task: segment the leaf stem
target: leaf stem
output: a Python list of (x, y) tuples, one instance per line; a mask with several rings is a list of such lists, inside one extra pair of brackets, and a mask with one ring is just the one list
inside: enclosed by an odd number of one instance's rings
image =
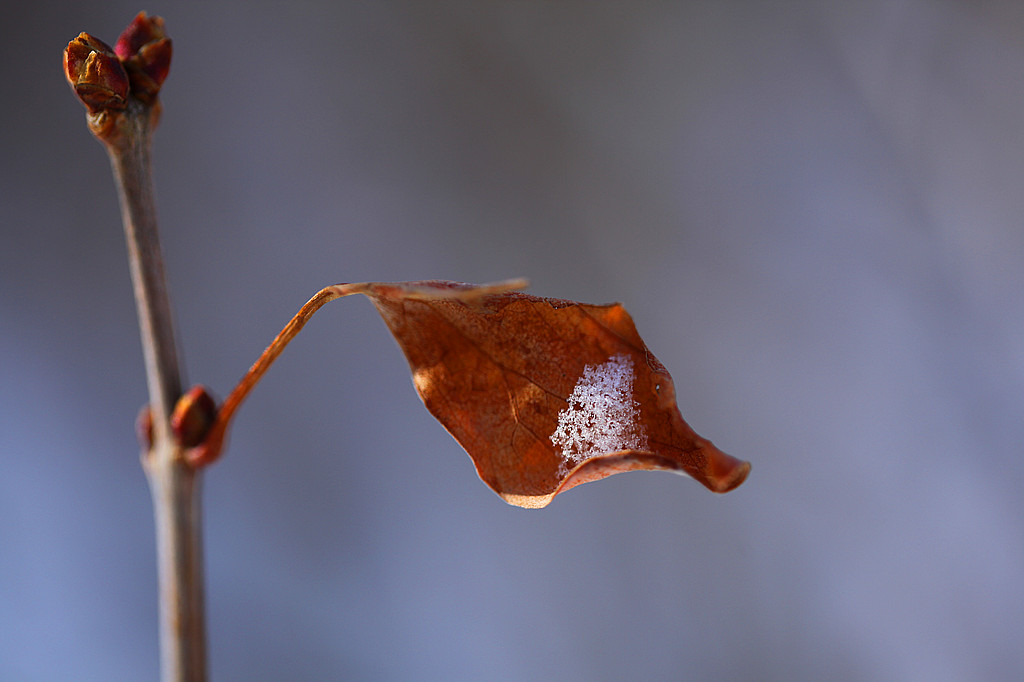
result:
[(287, 346), (317, 311), (327, 303), (338, 298), (355, 292), (345, 290), (344, 285), (337, 285), (324, 288), (307, 301), (261, 354), (224, 400), (217, 413), (215, 420), (202, 444), (188, 452), (188, 459), (193, 466), (200, 467), (208, 464), (218, 457), (223, 447), (227, 429), (237, 410), (252, 390)]

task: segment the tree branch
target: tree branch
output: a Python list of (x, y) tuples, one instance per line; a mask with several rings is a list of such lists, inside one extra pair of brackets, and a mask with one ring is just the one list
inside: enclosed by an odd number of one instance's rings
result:
[(152, 430), (151, 445), (142, 457), (153, 500), (156, 530), (160, 603), (161, 680), (199, 682), (206, 679), (206, 663), (201, 531), (200, 472), (186, 463), (182, 446), (175, 441), (168, 420), (182, 390), (172, 317), (158, 235), (150, 157), (153, 124), (157, 114), (152, 107), (133, 100), (128, 103), (118, 137), (106, 144), (119, 194), (146, 369)]
[(152, 492), (157, 539), (160, 623), (161, 677), (165, 682), (202, 682), (206, 677), (206, 650), (203, 602), (200, 490), (200, 472), (186, 463), (181, 433), (193, 431), (206, 403), (200, 399), (183, 411), (180, 421), (172, 421), (182, 388), (173, 324), (158, 236), (150, 156), (152, 136), (161, 112), (157, 96), (169, 69), (172, 50), (162, 19), (139, 13), (120, 36), (114, 48), (85, 32), (70, 42), (64, 53), (65, 74), (78, 99), (88, 108), (87, 125), (108, 151), (119, 196), (145, 361), (149, 398), (147, 427), (143, 433), (142, 463)]
[(126, 121), (118, 140), (107, 147), (115, 180), (117, 184), (144, 354), (149, 395), (149, 405), (154, 417), (155, 436), (159, 437), (159, 423), (166, 424), (182, 389), (170, 304), (158, 235), (150, 156), (152, 136), (151, 122), (145, 105), (132, 100), (124, 113)]

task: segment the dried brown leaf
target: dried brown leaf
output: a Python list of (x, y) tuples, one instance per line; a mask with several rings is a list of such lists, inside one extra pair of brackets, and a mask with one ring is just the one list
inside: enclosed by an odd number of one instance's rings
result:
[(692, 430), (679, 413), (672, 377), (639, 337), (631, 317), (621, 305), (592, 305), (502, 290), (504, 286), (479, 287), (461, 283), (432, 281), (389, 284), (338, 285), (348, 293), (363, 293), (372, 299), (409, 361), (415, 386), (428, 409), (469, 453), (482, 480), (509, 503), (525, 507), (544, 507), (561, 491), (617, 473), (635, 470), (666, 470), (689, 475), (715, 492), (728, 492), (744, 481), (751, 465), (727, 455)]

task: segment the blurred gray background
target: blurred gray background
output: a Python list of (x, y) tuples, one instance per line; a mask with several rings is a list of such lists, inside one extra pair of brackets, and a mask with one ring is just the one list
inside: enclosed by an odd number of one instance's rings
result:
[(900, 2), (518, 3), (5, 3), (2, 8), (0, 328), (0, 680), (155, 680), (157, 649), (153, 521), (132, 426), (146, 388), (116, 199), (106, 160), (61, 74), (61, 49), (83, 29), (111, 42), (140, 8), (165, 17), (176, 49), (154, 153), (162, 234), (188, 378), (224, 395), (297, 308), (321, 286), (342, 281), (529, 277), (535, 294), (627, 305), (647, 343), (675, 375), (683, 414), (699, 433), (755, 465), (746, 485), (723, 497), (666, 474), (628, 474), (572, 490), (541, 512), (511, 508), (480, 483), (467, 456), (419, 403), (400, 352), (368, 302), (349, 298), (323, 309), (276, 365), (237, 418), (226, 456), (204, 480), (211, 674), (217, 680), (1010, 680), (1024, 671), (1024, 4), (917, 0)]

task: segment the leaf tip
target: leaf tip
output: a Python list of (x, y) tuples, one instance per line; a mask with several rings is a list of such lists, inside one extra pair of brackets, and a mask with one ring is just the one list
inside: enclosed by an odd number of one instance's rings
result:
[(541, 509), (548, 506), (557, 493), (553, 493), (542, 495), (527, 495), (501, 492), (499, 495), (505, 502), (511, 505), (527, 509)]
[(752, 468), (750, 462), (738, 459), (723, 452), (709, 442), (707, 446), (705, 475), (706, 481), (702, 481), (712, 492), (721, 493), (729, 492), (740, 486), (747, 478)]

